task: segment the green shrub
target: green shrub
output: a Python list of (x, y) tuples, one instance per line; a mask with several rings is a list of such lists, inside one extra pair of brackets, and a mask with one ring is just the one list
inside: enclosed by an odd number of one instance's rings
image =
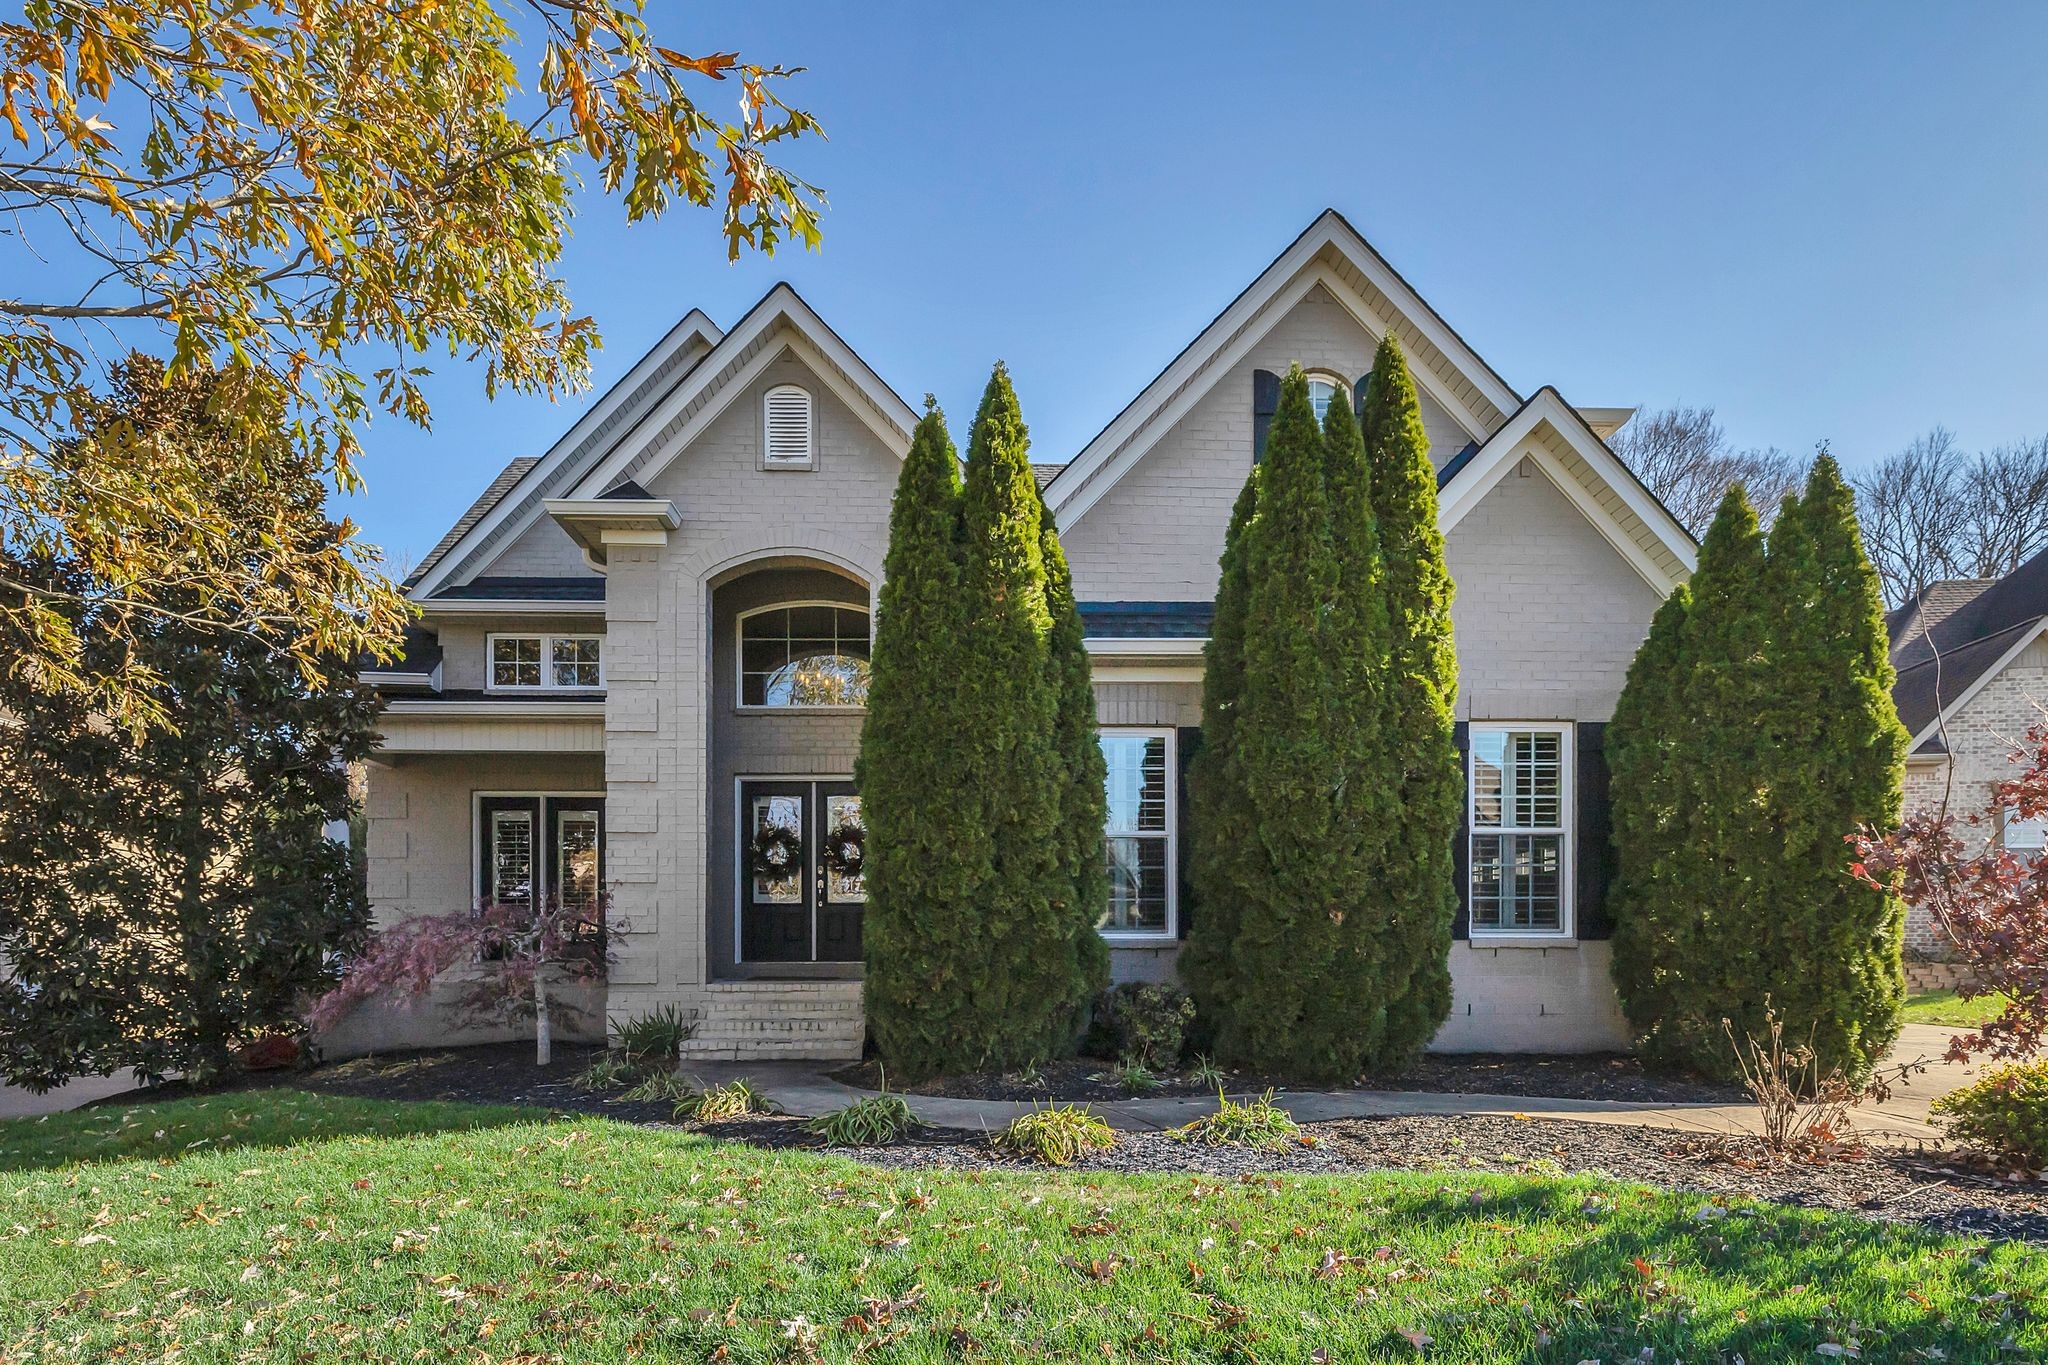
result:
[(2005, 1066), (1964, 1087), (1934, 1100), (1932, 1112), (1945, 1118), (1951, 1136), (2013, 1163), (2037, 1170), (2048, 1166), (2048, 1061)]
[(1217, 1110), (1169, 1132), (1178, 1140), (1210, 1146), (1248, 1147), (1279, 1151), (1302, 1139), (1300, 1127), (1287, 1112), (1271, 1102), (1275, 1091), (1269, 1089), (1262, 1097), (1248, 1102), (1232, 1101), (1219, 1090)]
[(1187, 991), (1174, 984), (1129, 982), (1112, 987), (1098, 998), (1097, 1019), (1108, 1054), (1158, 1071), (1177, 1068), (1182, 1056), (1187, 1030), (1195, 1015), (1195, 1004)]
[(695, 1025), (676, 1004), (670, 1004), (623, 1021), (614, 1026), (615, 1048), (629, 1059), (659, 1059), (672, 1064), (677, 1059), (681, 1043), (693, 1035)]
[(904, 1099), (899, 1095), (885, 1092), (863, 1098), (837, 1111), (812, 1118), (806, 1125), (807, 1130), (820, 1136), (827, 1144), (835, 1146), (872, 1146), (892, 1142), (916, 1125), (917, 1120)]
[(609, 1091), (623, 1086), (637, 1074), (634, 1064), (619, 1050), (608, 1050), (597, 1058), (582, 1072), (573, 1079), (572, 1086), (579, 1091), (590, 1093)]
[(1113, 1147), (1116, 1141), (1114, 1130), (1084, 1107), (1060, 1105), (1036, 1110), (1017, 1119), (991, 1136), (991, 1143), (999, 1149), (1029, 1157), (1048, 1165), (1065, 1166), (1089, 1150), (1103, 1150)]
[(699, 1093), (689, 1094), (679, 1100), (674, 1109), (674, 1117), (702, 1123), (719, 1122), (756, 1114), (778, 1113), (778, 1107), (747, 1078), (738, 1078), (726, 1084), (710, 1087)]

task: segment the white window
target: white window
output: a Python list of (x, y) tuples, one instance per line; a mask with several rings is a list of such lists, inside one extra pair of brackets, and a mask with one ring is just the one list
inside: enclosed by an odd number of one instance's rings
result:
[(489, 685), (491, 689), (596, 690), (603, 686), (601, 661), (602, 637), (583, 635), (494, 635), (489, 638)]
[(1557, 724), (1475, 725), (1471, 725), (1468, 782), (1470, 841), (1469, 924), (1474, 939), (1490, 934), (1568, 936), (1571, 931), (1571, 727)]
[(2022, 818), (2015, 810), (2007, 809), (2002, 813), (2001, 840), (2004, 847), (2010, 850), (2032, 853), (2038, 853), (2048, 846), (2048, 817)]
[(867, 609), (828, 601), (780, 604), (743, 613), (738, 620), (738, 704), (750, 708), (864, 708), (870, 677), (870, 621)]
[(1321, 423), (1331, 402), (1337, 400), (1339, 395), (1347, 390), (1345, 383), (1339, 376), (1325, 372), (1312, 372), (1308, 375), (1309, 393), (1317, 422)]
[(814, 464), (815, 450), (812, 397), (806, 390), (794, 385), (782, 385), (769, 389), (764, 400), (764, 465), (773, 468), (809, 468)]
[(1097, 926), (1110, 938), (1173, 938), (1176, 933), (1176, 891), (1173, 873), (1176, 788), (1172, 730), (1107, 729), (1098, 734), (1106, 765), (1105, 859), (1109, 876), (1108, 900)]

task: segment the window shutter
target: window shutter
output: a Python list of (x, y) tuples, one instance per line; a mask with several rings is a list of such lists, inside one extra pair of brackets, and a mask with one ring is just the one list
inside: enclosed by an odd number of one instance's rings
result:
[(1176, 748), (1178, 767), (1177, 805), (1178, 827), (1175, 832), (1176, 866), (1173, 870), (1177, 885), (1178, 909), (1177, 935), (1183, 940), (1189, 935), (1194, 909), (1191, 875), (1192, 856), (1190, 828), (1187, 818), (1189, 807), (1188, 775), (1193, 757), (1199, 752), (1202, 744), (1202, 732), (1199, 727), (1183, 726), (1176, 729)]
[(1280, 389), (1280, 377), (1273, 372), (1256, 369), (1253, 373), (1253, 454), (1255, 464), (1262, 458), (1273, 416), (1277, 411)]
[(785, 385), (770, 390), (765, 399), (766, 460), (774, 464), (809, 464), (812, 458), (812, 406), (810, 394), (800, 387)]
[(1574, 848), (1576, 859), (1575, 884), (1575, 936), (1580, 939), (1607, 940), (1615, 929), (1608, 904), (1609, 889), (1614, 876), (1615, 858), (1612, 842), (1609, 768), (1604, 753), (1604, 721), (1576, 725), (1575, 806)]
[(1469, 781), (1469, 722), (1456, 722), (1454, 726), (1454, 739), (1460, 771), (1460, 800), (1458, 829), (1453, 851), (1454, 876), (1458, 895), (1458, 906), (1453, 925), (1453, 939), (1469, 939), (1470, 885), (1470, 799), (1466, 788)]
[(1372, 376), (1370, 370), (1355, 382), (1353, 389), (1354, 412), (1362, 418), (1369, 393), (1370, 383)]

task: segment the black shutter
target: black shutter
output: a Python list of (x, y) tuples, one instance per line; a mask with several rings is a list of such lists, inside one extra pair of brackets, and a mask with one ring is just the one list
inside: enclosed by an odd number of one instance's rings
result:
[(1189, 800), (1187, 777), (1193, 757), (1201, 749), (1202, 733), (1200, 727), (1184, 726), (1176, 729), (1176, 743), (1178, 767), (1176, 801), (1179, 828), (1175, 832), (1176, 865), (1173, 871), (1177, 886), (1178, 908), (1178, 936), (1184, 939), (1188, 936), (1195, 909), (1190, 872), (1192, 860), (1190, 825), (1188, 820)]
[(1469, 723), (1457, 722), (1454, 726), (1454, 743), (1457, 750), (1460, 773), (1460, 798), (1458, 830), (1453, 851), (1454, 873), (1458, 897), (1458, 907), (1453, 927), (1453, 939), (1468, 939), (1470, 935), (1470, 799), (1466, 788), (1469, 781)]
[(1580, 939), (1610, 939), (1614, 926), (1608, 904), (1608, 891), (1614, 875), (1615, 858), (1612, 842), (1609, 769), (1604, 753), (1604, 721), (1576, 725), (1575, 802), (1574, 844), (1576, 859), (1575, 885), (1576, 937)]
[(1271, 423), (1279, 404), (1280, 380), (1278, 374), (1263, 370), (1254, 370), (1253, 376), (1253, 454), (1255, 464), (1262, 457)]
[(1362, 418), (1367, 400), (1372, 376), (1370, 370), (1355, 382), (1353, 389), (1354, 412)]

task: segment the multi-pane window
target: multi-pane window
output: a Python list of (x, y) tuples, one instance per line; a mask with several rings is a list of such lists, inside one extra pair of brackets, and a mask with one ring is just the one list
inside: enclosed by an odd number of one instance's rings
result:
[(2001, 843), (2006, 849), (2038, 854), (2048, 843), (2048, 817), (2024, 818), (2011, 808), (2002, 812), (2001, 831)]
[(1487, 933), (1563, 934), (1569, 930), (1569, 727), (1560, 726), (1481, 727), (1475, 724), (1470, 731), (1470, 927), (1475, 936)]
[(1329, 406), (1343, 390), (1343, 382), (1333, 375), (1318, 372), (1308, 375), (1309, 393), (1314, 413), (1319, 423), (1323, 420)]
[(1098, 737), (1106, 764), (1105, 858), (1110, 881), (1107, 903), (1097, 924), (1104, 934), (1170, 936), (1174, 933), (1174, 892), (1172, 872), (1172, 737), (1170, 732), (1105, 730)]
[(490, 637), (489, 678), (492, 689), (596, 689), (602, 686), (601, 636), (543, 635), (495, 635)]
[(864, 608), (825, 603), (805, 603), (778, 606), (744, 614), (739, 621), (739, 701), (742, 706), (779, 708), (864, 707), (869, 683), (869, 614)]

